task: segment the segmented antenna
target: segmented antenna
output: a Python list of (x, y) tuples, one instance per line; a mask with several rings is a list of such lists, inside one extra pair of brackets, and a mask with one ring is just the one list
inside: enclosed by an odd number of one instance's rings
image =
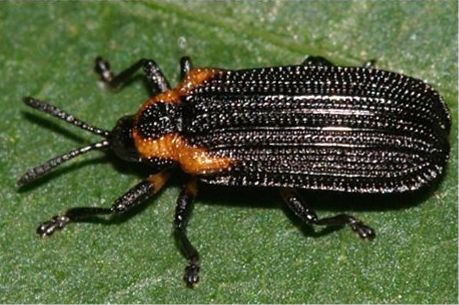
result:
[[(59, 165), (89, 151), (97, 149), (103, 149), (110, 146), (109, 139), (105, 139), (99, 142), (91, 144), (87, 146), (75, 149), (59, 156), (53, 158), (29, 170), (23, 175), (19, 179), (17, 183), (20, 187), (34, 181), (43, 176)], [(80, 120), (53, 105), (47, 103), (27, 96), (24, 100), (25, 104), (42, 112), (50, 114), (55, 117), (94, 134), (107, 138), (111, 133), (107, 130), (95, 127)]]
[(106, 137), (109, 135), (109, 131), (104, 129), (98, 128), (84, 122), (78, 119), (53, 105), (47, 103), (30, 97), (24, 97), (24, 103), (29, 106), (42, 112), (50, 114), (55, 117), (62, 120), (67, 122), (82, 129), (86, 130), (94, 134)]
[(105, 140), (83, 147), (72, 150), (62, 155), (53, 158), (27, 171), (24, 175), (20, 177), (17, 183), (20, 186), (22, 186), (36, 180), (44, 175), (53, 169), (61, 164), (78, 156), (92, 150), (105, 148), (109, 146), (109, 140)]

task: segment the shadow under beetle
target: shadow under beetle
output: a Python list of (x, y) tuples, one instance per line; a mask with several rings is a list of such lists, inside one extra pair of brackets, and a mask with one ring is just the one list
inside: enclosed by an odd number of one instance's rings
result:
[(160, 190), (174, 171), (181, 170), (189, 177), (177, 200), (174, 222), (175, 233), (188, 263), (185, 269), (184, 281), (191, 287), (199, 280), (199, 254), (186, 235), (187, 216), (198, 190), (198, 182), (228, 186), (253, 186), (278, 188), (287, 206), (307, 224), (325, 226), (349, 225), (362, 239), (373, 239), (375, 232), (353, 216), (342, 214), (320, 219), (309, 204), (300, 197), (298, 189), (307, 189), (380, 194), (414, 191), (433, 184), (443, 174), (449, 155), (448, 137), (451, 123), (448, 109), (439, 94), (423, 81), (395, 73), (375, 69), (371, 64), (361, 67), (342, 67), (334, 65), (322, 57), (309, 57), (300, 65), (238, 70), (227, 70), (212, 68), (193, 68), (190, 58), (181, 58), (181, 82), (172, 89), (154, 60), (142, 59), (117, 75), (113, 73), (108, 62), (100, 57), (96, 59), (95, 70), (109, 88), (118, 88), (125, 84), (142, 68), (149, 83), (161, 92), (146, 100), (136, 114), (122, 117), (111, 131), (94, 127), (49, 104), (30, 97), (23, 99), (28, 106), (47, 113), (83, 129), (103, 137), (102, 141), (74, 150), (52, 159), (26, 172), (17, 182), (21, 186), (36, 180), (64, 162), (92, 150), (111, 150), (122, 160), (142, 163), (156, 171), (118, 198), (110, 208), (80, 207), (72, 208), (39, 226), (36, 233), (47, 236), (73, 222), (98, 215), (122, 213), (144, 202)]

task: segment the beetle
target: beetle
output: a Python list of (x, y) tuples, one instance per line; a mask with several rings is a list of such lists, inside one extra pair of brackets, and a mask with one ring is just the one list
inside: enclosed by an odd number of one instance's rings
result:
[(356, 67), (337, 66), (322, 57), (308, 57), (299, 65), (237, 70), (228, 70), (213, 68), (193, 68), (189, 57), (180, 59), (181, 81), (172, 89), (154, 60), (142, 59), (117, 75), (105, 59), (97, 57), (94, 70), (109, 88), (119, 88), (131, 80), (139, 69), (143, 69), (147, 80), (159, 93), (147, 99), (136, 114), (122, 117), (111, 131), (92, 126), (50, 104), (31, 97), (23, 99), (27, 105), (102, 137), (102, 141), (60, 155), (26, 172), (17, 182), (21, 186), (33, 182), (64, 162), (93, 150), (110, 150), (122, 160), (140, 163), (151, 169), (152, 174), (119, 197), (110, 208), (88, 207), (75, 207), (41, 224), (36, 231), (40, 236), (47, 236), (71, 223), (93, 216), (120, 214), (139, 205), (156, 194), (174, 172), (181, 171), (189, 178), (177, 200), (174, 219), (175, 235), (188, 262), (185, 271), (184, 280), (190, 288), (199, 281), (199, 254), (186, 235), (188, 215), (200, 183), (228, 186), (277, 188), (286, 204), (301, 220), (310, 225), (327, 226), (348, 226), (362, 238), (370, 240), (375, 236), (374, 230), (353, 216), (344, 214), (319, 219), (313, 208), (299, 194), (300, 189), (379, 194), (412, 192), (432, 185), (443, 173), (449, 157), (448, 137), (451, 124), (450, 114), (439, 93), (423, 81), (397, 73), (376, 69), (372, 64)]

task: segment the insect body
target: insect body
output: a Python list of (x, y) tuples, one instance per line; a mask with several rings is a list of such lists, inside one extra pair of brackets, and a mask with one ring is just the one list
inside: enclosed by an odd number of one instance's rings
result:
[(115, 77), (108, 63), (100, 58), (96, 58), (96, 70), (107, 85), (114, 88), (126, 83), (139, 68), (143, 68), (149, 82), (161, 92), (148, 99), (136, 114), (121, 118), (113, 130), (109, 131), (91, 126), (53, 106), (30, 97), (25, 99), (27, 105), (60, 118), (79, 127), (104, 137), (102, 141), (70, 152), (52, 159), (30, 170), (19, 179), (20, 186), (32, 182), (67, 160), (94, 149), (110, 149), (123, 160), (142, 163), (152, 168), (152, 174), (114, 202), (112, 208), (72, 208), (39, 226), (37, 232), (44, 237), (72, 222), (96, 215), (121, 213), (142, 203), (160, 190), (174, 171), (180, 170), (190, 177), (177, 201), (174, 225), (176, 234), (188, 262), (184, 279), (190, 287), (198, 281), (199, 263), (198, 252), (188, 239), (185, 230), (188, 212), (197, 193), (198, 182), (228, 186), (278, 187), (282, 197), (295, 214), (308, 224), (329, 226), (348, 225), (362, 238), (372, 239), (375, 235), (373, 230), (352, 216), (345, 214), (319, 219), (314, 211), (298, 194), (298, 189), (310, 189), (365, 193), (398, 193), (417, 190), (430, 185), (441, 177), (448, 159), (450, 120), (448, 110), (438, 93), (423, 81), (398, 74), (367, 67), (338, 67), (319, 57), (309, 57), (302, 65), (241, 70), (228, 70), (205, 68), (191, 68), (191, 62), (187, 57), (181, 60), (182, 81), (172, 89), (156, 64), (150, 60), (141, 60)]

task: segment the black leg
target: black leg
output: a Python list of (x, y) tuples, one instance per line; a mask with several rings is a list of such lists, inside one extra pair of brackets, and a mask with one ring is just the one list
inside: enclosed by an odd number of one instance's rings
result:
[(184, 78), (192, 68), (192, 62), (190, 57), (186, 56), (185, 56), (180, 59), (180, 79), (183, 80)]
[(375, 236), (374, 230), (357, 219), (352, 216), (345, 214), (339, 214), (335, 216), (319, 219), (318, 218), (315, 212), (305, 201), (299, 194), (297, 190), (289, 188), (281, 189), (281, 195), (286, 203), (293, 212), (306, 223), (314, 225), (329, 226), (336, 226), (349, 225), (353, 231), (357, 233), (362, 238), (372, 240)]
[(302, 65), (322, 66), (334, 66), (336, 65), (323, 57), (319, 56), (307, 56), (302, 63)]
[(102, 81), (106, 84), (111, 88), (114, 89), (118, 88), (131, 79), (136, 72), (142, 67), (148, 80), (152, 85), (157, 87), (162, 93), (170, 88), (167, 80), (158, 66), (153, 60), (145, 59), (141, 59), (129, 67), (118, 74), (114, 76), (114, 73), (111, 69), (110, 65), (107, 61), (100, 57), (97, 57), (95, 61), (95, 70), (99, 75)]
[(370, 60), (369, 60), (363, 63), (362, 67), (367, 68), (376, 68), (376, 61), (377, 63), (376, 59), (372, 59)]
[(126, 193), (115, 201), (111, 208), (85, 207), (78, 207), (69, 209), (62, 215), (58, 215), (53, 217), (48, 221), (41, 224), (37, 229), (37, 233), (42, 236), (48, 236), (52, 234), (57, 230), (63, 229), (68, 223), (75, 222), (102, 215), (113, 214), (119, 214), (139, 205), (158, 192), (166, 182), (170, 173), (165, 171), (148, 177), (147, 179), (139, 183), (133, 187)]
[(188, 287), (191, 287), (199, 281), (199, 255), (195, 247), (190, 242), (186, 234), (186, 226), (192, 207), (192, 203), (197, 194), (197, 183), (195, 179), (191, 179), (184, 187), (178, 197), (174, 219), (174, 229), (175, 236), (181, 248), (181, 251), (188, 261), (188, 264), (185, 269), (184, 279)]
[[(307, 56), (302, 63), (302, 65), (322, 66), (337, 66), (331, 62), (323, 57), (319, 56)], [(373, 59), (367, 61), (362, 64), (362, 67), (367, 68), (375, 68), (376, 61), (377, 60)]]
[(144, 66), (143, 66), (145, 74), (150, 82), (153, 86), (157, 86), (160, 91), (162, 92), (166, 91), (170, 89), (170, 86), (168, 82), (158, 65), (152, 60), (145, 60), (144, 62)]

